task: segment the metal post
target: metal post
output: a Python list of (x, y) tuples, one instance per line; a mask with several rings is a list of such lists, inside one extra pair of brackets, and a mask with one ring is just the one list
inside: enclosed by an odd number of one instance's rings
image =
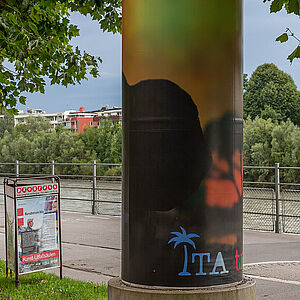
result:
[(52, 160), (52, 176), (55, 176), (55, 162), (56, 161)]
[(16, 175), (18, 178), (20, 173), (19, 172), (19, 160), (16, 160)]
[(95, 214), (95, 210), (96, 196), (96, 181), (97, 171), (96, 166), (97, 168), (96, 161), (93, 161), (93, 175), (92, 192), (92, 214)]
[(275, 227), (275, 231), (276, 233), (280, 233), (281, 232), (280, 223), (280, 174), (279, 163), (275, 163), (275, 190), (276, 208)]
[[(51, 172), (52, 176), (55, 176), (55, 162), (56, 161), (52, 160), (51, 167)], [(53, 184), (55, 181), (54, 177), (52, 180)]]
[(16, 288), (18, 288), (19, 282), (19, 272), (18, 255), (18, 232), (17, 215), (17, 207), (16, 190), (16, 182), (14, 182), (14, 212), (15, 230), (15, 251), (15, 284)]
[[(61, 228), (61, 193), (61, 186), (59, 177), (55, 177), (54, 180), (55, 181), (57, 182), (58, 186), (58, 211), (59, 229), (59, 242), (60, 258), (59, 256), (60, 262), (60, 279), (64, 278), (63, 277), (63, 273), (62, 268), (63, 268), (62, 251), (62, 245)], [(54, 164), (54, 161), (53, 162)]]
[(7, 211), (6, 200), (7, 202), (6, 193), (6, 189), (7, 179), (4, 179), (4, 203), (5, 213), (4, 212), (5, 219), (5, 241), (6, 257), (6, 277), (8, 277), (8, 246), (7, 242), (8, 244), (7, 236), (8, 232), (7, 234)]

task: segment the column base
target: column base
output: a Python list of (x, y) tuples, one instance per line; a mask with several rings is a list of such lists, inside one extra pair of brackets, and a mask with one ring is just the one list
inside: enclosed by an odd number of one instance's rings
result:
[(172, 288), (148, 286), (136, 285), (125, 283), (119, 278), (114, 278), (109, 281), (108, 286), (108, 299), (111, 300), (256, 300), (256, 289), (254, 280), (249, 278), (244, 278), (242, 282), (232, 284), (197, 288)]

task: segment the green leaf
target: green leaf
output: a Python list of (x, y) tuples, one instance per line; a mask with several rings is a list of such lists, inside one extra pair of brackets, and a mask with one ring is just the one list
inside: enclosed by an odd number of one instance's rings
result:
[(25, 105), (26, 103), (26, 97), (24, 96), (20, 96), (19, 101), (21, 104)]
[(37, 26), (33, 23), (29, 22), (31, 23), (28, 24), (29, 26), (36, 35), (39, 35), (37, 28)]
[(289, 13), (293, 13), (297, 15), (299, 15), (300, 13), (300, 9), (299, 0), (288, 0), (285, 6), (286, 7), (286, 11)]
[(288, 42), (288, 37), (287, 33), (285, 33), (281, 35), (276, 38), (276, 41), (280, 41), (282, 43), (286, 42), (287, 40)]
[(300, 44), (288, 57), (287, 59), (290, 60), (291, 64), (295, 58), (300, 58)]
[(275, 13), (281, 10), (285, 2), (285, 0), (275, 0), (271, 3), (270, 8), (270, 13), (274, 12)]

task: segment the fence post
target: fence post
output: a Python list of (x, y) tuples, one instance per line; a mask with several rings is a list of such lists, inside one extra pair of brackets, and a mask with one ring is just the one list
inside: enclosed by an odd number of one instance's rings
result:
[(51, 173), (53, 177), (55, 174), (55, 162), (56, 161), (52, 160), (52, 165), (51, 163), (52, 168), (52, 172)]
[(16, 160), (16, 175), (18, 178), (20, 173), (19, 170), (19, 160)]
[(280, 233), (281, 232), (280, 219), (280, 174), (279, 163), (275, 163), (275, 190), (276, 208), (275, 227), (275, 231), (276, 233)]
[(97, 171), (96, 166), (97, 168), (96, 161), (93, 161), (93, 177), (92, 194), (92, 201), (93, 199), (92, 206), (92, 214), (95, 214), (96, 195), (96, 181)]
[[(54, 176), (55, 176), (55, 162), (56, 161), (52, 160), (51, 165), (51, 175)], [(55, 181), (55, 180), (53, 177), (52, 180), (53, 184)]]

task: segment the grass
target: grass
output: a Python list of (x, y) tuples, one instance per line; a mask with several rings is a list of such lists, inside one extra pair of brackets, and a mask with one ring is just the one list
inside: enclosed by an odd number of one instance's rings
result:
[(0, 260), (0, 299), (67, 299), (94, 299), (107, 300), (107, 285), (99, 285), (94, 283), (75, 280), (67, 278), (59, 279), (59, 277), (53, 274), (47, 274), (40, 272), (33, 273), (20, 276), (20, 281), (18, 289), (15, 286), (15, 282), (13, 278), (6, 278), (5, 264), (6, 263)]

